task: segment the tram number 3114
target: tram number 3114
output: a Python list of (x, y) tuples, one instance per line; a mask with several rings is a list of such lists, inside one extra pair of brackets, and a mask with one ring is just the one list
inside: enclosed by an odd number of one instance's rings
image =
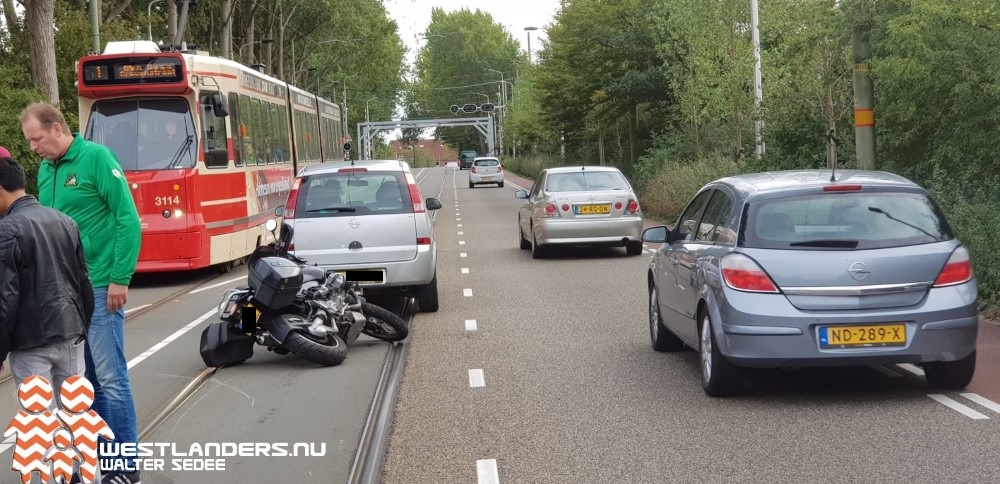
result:
[(172, 205), (179, 205), (180, 201), (179, 196), (175, 195), (173, 196), (159, 196), (155, 197), (155, 206)]

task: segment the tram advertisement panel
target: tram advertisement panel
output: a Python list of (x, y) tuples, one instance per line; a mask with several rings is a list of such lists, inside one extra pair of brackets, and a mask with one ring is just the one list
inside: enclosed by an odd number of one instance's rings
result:
[(276, 167), (272, 169), (257, 170), (250, 173), (250, 190), (249, 197), (252, 213), (273, 213), (275, 208), (286, 203), (287, 197), (292, 185), (292, 171), (286, 167)]

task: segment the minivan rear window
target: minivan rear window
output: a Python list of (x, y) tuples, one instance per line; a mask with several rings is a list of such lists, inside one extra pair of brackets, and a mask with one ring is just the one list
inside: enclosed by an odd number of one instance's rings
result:
[(878, 249), (931, 243), (954, 239), (953, 234), (938, 206), (930, 197), (920, 193), (898, 192), (884, 192), (864, 193), (859, 192), (787, 197), (751, 203), (741, 226), (739, 245), (756, 248), (813, 250), (820, 249)]
[(550, 174), (547, 178), (545, 190), (549, 192), (589, 191), (604, 190), (630, 190), (630, 186), (622, 174), (616, 171), (596, 171), (584, 172), (558, 173)]
[(307, 176), (302, 181), (297, 201), (296, 218), (307, 218), (412, 213), (412, 207), (405, 179), (401, 173), (383, 172), (350, 172)]

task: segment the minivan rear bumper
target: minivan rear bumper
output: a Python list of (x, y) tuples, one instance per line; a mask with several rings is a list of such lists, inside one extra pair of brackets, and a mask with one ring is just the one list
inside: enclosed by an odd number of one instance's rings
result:
[[(803, 311), (792, 306), (784, 295), (748, 294), (726, 288), (722, 290), (727, 302), (711, 309), (718, 349), (726, 359), (740, 366), (757, 367), (787, 367), (845, 366), (902, 363), (920, 363), (957, 360), (970, 354), (976, 347), (978, 332), (977, 294), (976, 283), (974, 279), (968, 283), (955, 286), (930, 289), (919, 305), (904, 308), (845, 311)], [(824, 349), (820, 347), (820, 327), (834, 325), (876, 325), (890, 323), (904, 324), (907, 342), (901, 346)]]
[(328, 265), (320, 264), (323, 269), (332, 270), (350, 270), (385, 269), (385, 284), (371, 284), (365, 283), (360, 287), (367, 288), (400, 287), (405, 286), (429, 284), (434, 277), (436, 268), (436, 244), (430, 245), (419, 245), (416, 257), (406, 261), (402, 261), (375, 263)]

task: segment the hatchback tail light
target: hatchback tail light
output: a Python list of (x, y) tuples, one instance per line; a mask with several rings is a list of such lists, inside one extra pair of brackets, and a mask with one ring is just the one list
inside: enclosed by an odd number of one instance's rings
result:
[(723, 258), (721, 262), (722, 275), (726, 284), (733, 289), (741, 291), (765, 293), (779, 293), (777, 287), (765, 271), (752, 259), (742, 254), (732, 254)]
[(626, 209), (624, 213), (627, 214), (636, 214), (639, 210), (639, 206), (637, 201), (631, 198), (628, 202)]
[(476, 168), (477, 167), (473, 166), (470, 168), (471, 172), (472, 173), (476, 173), (477, 171), (476, 172)]
[(421, 213), (425, 212), (425, 209), (421, 193), (419, 188), (410, 172), (406, 172), (405, 176), (414, 213)]
[(283, 218), (287, 220), (295, 218), (295, 208), (296, 208), (299, 191), (302, 179), (298, 176), (294, 182), (288, 195), (284, 210)]
[(968, 250), (964, 247), (958, 247), (952, 254), (940, 272), (935, 282), (934, 287), (950, 286), (967, 282), (973, 278), (973, 271), (970, 256)]
[(497, 169), (497, 173), (503, 173), (503, 169), (502, 165), (499, 165)]

